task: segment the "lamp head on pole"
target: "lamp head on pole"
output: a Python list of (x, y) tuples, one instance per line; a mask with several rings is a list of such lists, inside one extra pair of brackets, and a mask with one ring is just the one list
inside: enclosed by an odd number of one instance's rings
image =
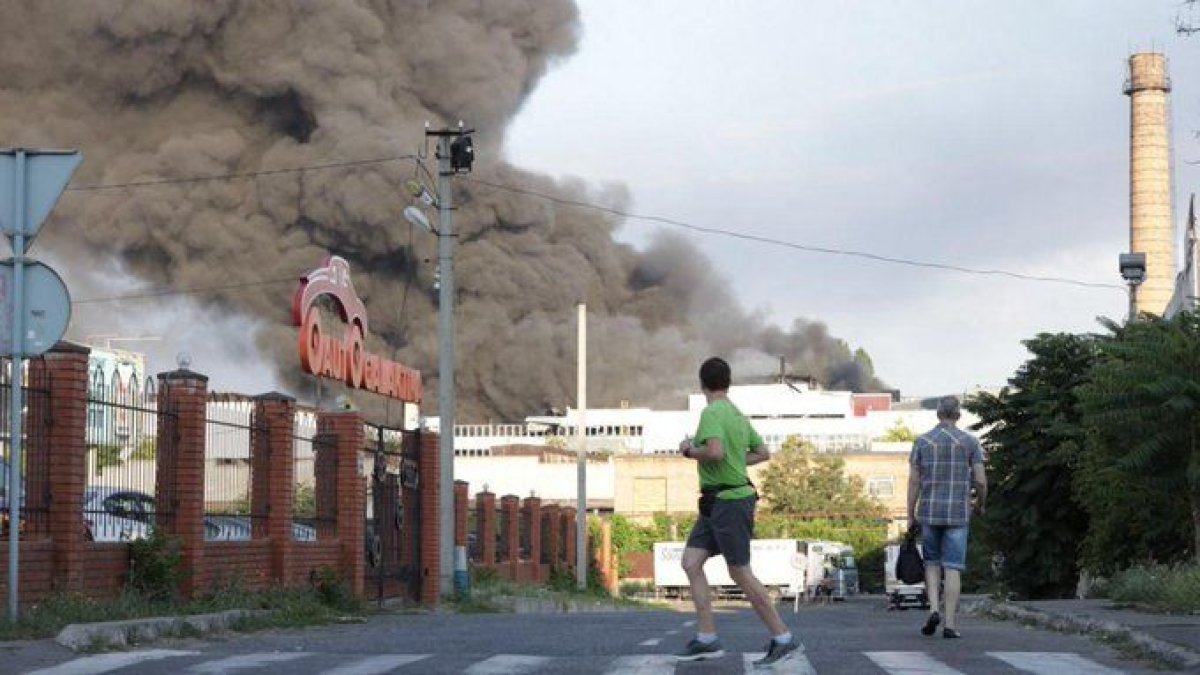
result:
[(437, 206), (437, 201), (433, 194), (419, 181), (413, 179), (405, 181), (405, 189), (413, 198), (418, 200), (426, 206)]
[(1119, 255), (1119, 271), (1124, 280), (1131, 286), (1136, 286), (1144, 281), (1146, 273), (1146, 257), (1145, 253), (1138, 252), (1136, 253), (1124, 253)]
[(428, 218), (423, 211), (415, 206), (410, 205), (404, 208), (403, 213), (406, 220), (412, 224), (417, 226), (429, 233), (437, 234), (437, 230), (432, 225)]

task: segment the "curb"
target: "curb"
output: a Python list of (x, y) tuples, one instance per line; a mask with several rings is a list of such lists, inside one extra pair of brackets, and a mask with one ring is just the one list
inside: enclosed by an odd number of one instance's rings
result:
[(601, 601), (594, 602), (574, 600), (515, 598), (511, 606), (511, 612), (518, 614), (580, 613), (605, 612), (622, 612), (637, 611), (641, 608), (634, 608)]
[(56, 643), (77, 652), (85, 650), (123, 648), (136, 644), (150, 642), (162, 637), (201, 635), (223, 631), (240, 619), (270, 613), (270, 610), (230, 610), (219, 613), (138, 619), (82, 624), (71, 624), (63, 628), (55, 638)]
[(1160, 639), (1138, 630), (1133, 629), (1113, 621), (1093, 619), (1076, 615), (1054, 613), (1031, 609), (1006, 602), (997, 602), (990, 600), (980, 600), (964, 605), (964, 610), (968, 613), (980, 616), (1014, 620), (1057, 631), (1112, 638), (1128, 641), (1154, 657), (1181, 669), (1200, 669), (1200, 653)]

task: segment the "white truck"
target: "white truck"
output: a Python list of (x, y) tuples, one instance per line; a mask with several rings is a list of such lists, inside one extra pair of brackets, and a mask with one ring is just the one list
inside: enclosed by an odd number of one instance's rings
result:
[(827, 570), (833, 581), (830, 597), (843, 600), (859, 592), (859, 581), (853, 546), (840, 542), (819, 540), (813, 541), (799, 541), (801, 550), (807, 563), (807, 589), (809, 597), (815, 597), (815, 590), (824, 578)]
[(895, 609), (904, 610), (911, 608), (928, 609), (929, 603), (924, 582), (913, 584), (905, 584), (896, 577), (896, 562), (900, 548), (900, 544), (890, 544), (886, 546), (885, 567), (885, 593), (888, 600), (888, 606), (889, 610)]
[[(858, 591), (857, 571), (854, 566), (853, 548), (837, 542), (811, 541), (791, 539), (757, 539), (751, 541), (751, 566), (757, 578), (764, 584), (772, 600), (812, 596), (812, 588), (822, 580), (827, 560), (838, 571), (834, 597), (843, 598)], [(654, 568), (655, 586), (659, 593), (668, 597), (688, 597), (690, 584), (680, 564), (685, 542), (659, 542), (654, 544)], [(738, 596), (742, 593), (729, 576), (724, 556), (713, 556), (706, 561), (704, 569), (710, 586), (718, 596)]]

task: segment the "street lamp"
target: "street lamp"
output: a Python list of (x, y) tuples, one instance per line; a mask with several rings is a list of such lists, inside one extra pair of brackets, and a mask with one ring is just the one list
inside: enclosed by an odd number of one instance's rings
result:
[(1146, 273), (1146, 253), (1137, 252), (1135, 253), (1123, 253), (1119, 255), (1119, 272), (1129, 287), (1129, 322), (1135, 320), (1137, 315), (1136, 304), (1136, 288), (1144, 281)]
[(453, 249), (452, 196), (450, 177), (456, 174), (470, 172), (474, 157), (473, 145), (470, 134), (475, 130), (466, 128), (460, 122), (458, 127), (436, 130), (426, 128), (425, 136), (437, 138), (438, 180), (436, 193), (432, 193), (417, 180), (409, 180), (405, 187), (418, 202), (438, 209), (438, 223), (436, 229), (419, 207), (411, 206), (404, 208), (404, 216), (411, 223), (438, 236), (439, 314), (438, 330), (439, 338), (439, 478), (438, 489), (439, 577), (443, 595), (451, 593), (454, 574), (454, 486), (455, 362)]

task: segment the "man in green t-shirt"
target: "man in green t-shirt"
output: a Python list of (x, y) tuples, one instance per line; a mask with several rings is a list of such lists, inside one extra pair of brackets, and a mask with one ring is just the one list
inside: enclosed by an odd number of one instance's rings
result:
[(750, 566), (750, 542), (753, 537), (754, 517), (757, 494), (747, 475), (747, 466), (769, 460), (769, 452), (749, 421), (727, 398), (732, 376), (730, 367), (724, 360), (715, 357), (703, 362), (699, 372), (701, 387), (707, 401), (694, 437), (679, 444), (682, 456), (697, 461), (701, 489), (700, 514), (689, 536), (681, 563), (688, 577), (698, 619), (697, 634), (676, 657), (690, 661), (722, 657), (725, 653), (717, 636), (708, 581), (702, 567), (710, 556), (723, 555), (731, 578), (740, 588), (772, 635), (765, 657), (754, 665), (771, 665), (790, 656), (801, 647), (782, 621), (764, 586), (754, 575)]

